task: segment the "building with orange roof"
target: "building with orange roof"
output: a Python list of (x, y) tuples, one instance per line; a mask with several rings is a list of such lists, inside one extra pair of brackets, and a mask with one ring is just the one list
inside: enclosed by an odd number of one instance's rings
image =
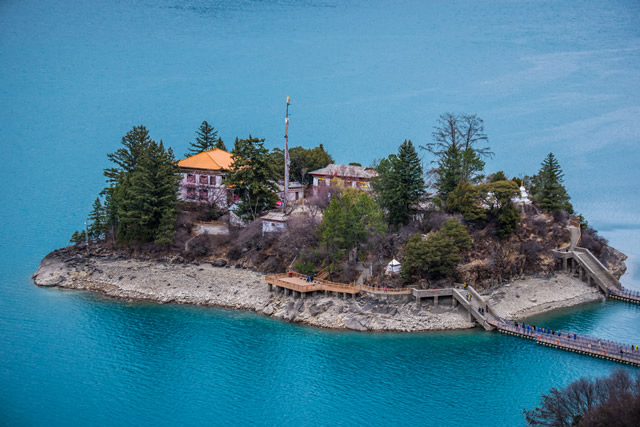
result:
[(186, 201), (201, 203), (215, 203), (221, 206), (227, 206), (227, 190), (223, 182), (224, 177), (233, 162), (231, 154), (215, 147), (214, 149), (197, 154), (178, 161), (182, 176), (179, 198)]

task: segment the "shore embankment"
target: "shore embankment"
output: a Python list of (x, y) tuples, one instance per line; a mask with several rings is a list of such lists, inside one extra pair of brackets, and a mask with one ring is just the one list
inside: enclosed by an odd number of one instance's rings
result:
[[(95, 291), (114, 298), (165, 303), (191, 304), (248, 310), (279, 319), (325, 328), (367, 331), (401, 331), (408, 332), (463, 329), (475, 327), (464, 308), (447, 304), (416, 306), (414, 301), (380, 301), (362, 297), (346, 300), (331, 296), (315, 295), (305, 299), (295, 299), (269, 291), (262, 273), (231, 267), (215, 267), (210, 263), (167, 262), (119, 257), (87, 256), (72, 251), (58, 250), (45, 257), (32, 279), (38, 286), (54, 286), (62, 288)], [(505, 318), (520, 319), (531, 315), (600, 299), (602, 295), (582, 282), (566, 275), (559, 275), (549, 278), (528, 278), (503, 285), (486, 295), (490, 304)]]

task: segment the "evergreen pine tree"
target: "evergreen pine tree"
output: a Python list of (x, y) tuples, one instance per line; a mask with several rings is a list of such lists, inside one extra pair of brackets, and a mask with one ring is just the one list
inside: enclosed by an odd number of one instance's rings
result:
[(214, 148), (217, 148), (226, 151), (228, 151), (225, 144), (224, 143), (222, 139), (222, 138), (219, 137), (216, 142)]
[(125, 189), (126, 185), (129, 181), (128, 177), (136, 167), (142, 155), (148, 148), (152, 141), (145, 126), (141, 125), (139, 126), (134, 126), (121, 140), (122, 147), (117, 150), (113, 153), (108, 154), (107, 158), (115, 164), (115, 167), (105, 169), (104, 174), (109, 185), (101, 193), (105, 198), (103, 209), (104, 213), (104, 225), (103, 225), (105, 237), (115, 239), (117, 234), (120, 223), (119, 213), (121, 204), (125, 196)]
[(121, 143), (123, 146), (114, 152), (107, 155), (108, 159), (117, 165), (117, 167), (109, 168), (105, 169), (104, 174), (107, 178), (107, 181), (112, 184), (122, 177), (122, 175), (131, 172), (137, 164), (141, 155), (147, 148), (151, 142), (149, 133), (145, 126), (135, 126), (122, 138)]
[(158, 143), (152, 141), (150, 145), (141, 158), (138, 165), (122, 184), (123, 195), (118, 212), (120, 222), (118, 230), (118, 238), (126, 243), (139, 242), (169, 243), (175, 232), (175, 222), (179, 177), (172, 149), (165, 150), (162, 142)]
[(318, 230), (323, 242), (326, 246), (331, 264), (335, 263), (345, 252), (359, 247), (366, 242), (370, 236), (384, 234), (385, 227), (382, 210), (369, 194), (349, 187), (338, 197), (333, 199), (323, 214), (323, 219)]
[(449, 213), (458, 213), (462, 214), (465, 220), (469, 222), (480, 223), (484, 222), (486, 218), (486, 214), (485, 210), (482, 206), (482, 198), (480, 193), (476, 187), (462, 180), (449, 195), (446, 201), (446, 208)]
[(269, 151), (264, 147), (264, 139), (253, 138), (250, 134), (248, 139), (236, 139), (232, 155), (233, 162), (230, 170), (226, 177), (226, 182), (240, 198), (238, 214), (246, 219), (254, 220), (265, 210), (273, 208), (277, 200), (277, 182), (278, 174), (274, 166), (270, 161)]
[(405, 140), (400, 146), (397, 155), (392, 155), (380, 162), (377, 169), (379, 177), (374, 180), (374, 188), (378, 194), (379, 201), (382, 207), (387, 211), (389, 224), (396, 225), (406, 224), (417, 211), (417, 206), (421, 198), (425, 194), (422, 166), (411, 140)]
[(86, 241), (85, 232), (84, 230), (80, 231), (74, 231), (70, 239), (70, 242), (75, 244), (76, 246)]
[(451, 192), (455, 189), (458, 184), (462, 179), (462, 154), (460, 150), (457, 146), (452, 145), (447, 150), (443, 152), (438, 161), (437, 174), (437, 178), (435, 184), (437, 188), (441, 199), (446, 200)]
[(90, 238), (96, 239), (100, 239), (104, 235), (106, 230), (105, 227), (106, 223), (105, 210), (101, 202), (99, 197), (93, 202), (93, 208), (89, 215), (89, 219), (91, 223), (88, 228)]
[(218, 142), (224, 144), (221, 139), (217, 137), (218, 132), (213, 127), (209, 125), (207, 121), (203, 121), (199, 128), (195, 142), (190, 143), (189, 151), (184, 156), (191, 156), (203, 152), (208, 151), (214, 148)]
[(573, 208), (570, 202), (570, 198), (563, 184), (563, 179), (564, 175), (558, 162), (553, 153), (549, 153), (543, 162), (540, 170), (537, 175), (533, 177), (532, 196), (534, 201), (538, 203), (540, 207), (549, 212), (560, 211), (564, 211), (568, 213), (573, 213)]

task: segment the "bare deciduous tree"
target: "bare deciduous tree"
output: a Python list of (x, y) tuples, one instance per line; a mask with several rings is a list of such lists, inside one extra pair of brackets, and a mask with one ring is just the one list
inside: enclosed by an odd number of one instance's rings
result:
[(579, 425), (594, 426), (608, 425), (625, 426), (631, 426), (640, 425), (640, 377), (632, 378), (628, 371), (620, 369), (615, 371), (608, 377), (593, 380), (582, 378), (571, 383), (563, 389), (552, 388), (548, 394), (542, 394), (541, 405), (533, 410), (524, 411), (528, 425), (537, 425), (566, 427)]

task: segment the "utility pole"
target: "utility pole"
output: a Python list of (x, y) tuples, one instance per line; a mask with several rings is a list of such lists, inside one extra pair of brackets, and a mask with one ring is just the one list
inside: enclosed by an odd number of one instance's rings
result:
[(288, 140), (288, 124), (289, 126), (288, 110), (290, 103), (290, 98), (287, 94), (286, 103), (285, 130), (285, 146), (284, 151), (285, 163), (284, 186), (284, 199), (282, 204), (283, 208), (283, 213), (286, 213), (286, 209), (288, 201), (289, 177), (289, 163)]

